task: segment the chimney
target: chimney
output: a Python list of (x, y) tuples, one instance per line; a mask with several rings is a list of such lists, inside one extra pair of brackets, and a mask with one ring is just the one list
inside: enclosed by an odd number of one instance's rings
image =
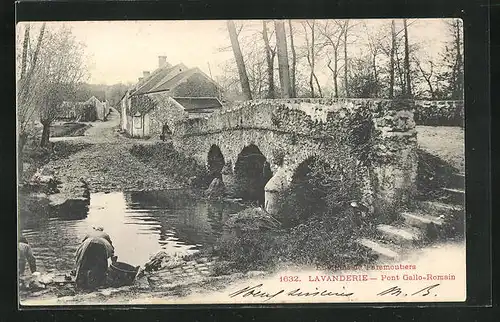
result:
[(167, 56), (158, 56), (159, 69), (160, 68), (167, 67), (171, 67), (171, 66), (167, 61)]
[(149, 76), (150, 76), (150, 71), (143, 71), (143, 77), (146, 78)]

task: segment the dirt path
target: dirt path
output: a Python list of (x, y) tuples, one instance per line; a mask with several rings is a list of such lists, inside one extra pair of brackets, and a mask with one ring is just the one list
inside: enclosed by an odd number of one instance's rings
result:
[(52, 173), (64, 182), (83, 179), (87, 181), (92, 192), (100, 192), (145, 189), (159, 189), (178, 188), (179, 184), (175, 183), (171, 178), (166, 177), (156, 169), (148, 166), (130, 154), (130, 148), (135, 144), (151, 144), (155, 141), (138, 140), (126, 138), (119, 134), (120, 115), (116, 110), (112, 110), (107, 121), (103, 122), (93, 122), (92, 127), (87, 130), (84, 136), (78, 137), (64, 137), (51, 139), (52, 142), (63, 141), (79, 144), (87, 144), (87, 147), (65, 159), (52, 161), (44, 167), (48, 173)]

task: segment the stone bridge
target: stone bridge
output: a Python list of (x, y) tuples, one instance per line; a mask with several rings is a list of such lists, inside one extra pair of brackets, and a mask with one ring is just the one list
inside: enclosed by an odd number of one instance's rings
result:
[(408, 200), (415, 192), (417, 168), (416, 139), (415, 123), (413, 119), (414, 101), (404, 100), (346, 99), (289, 99), (285, 100), (260, 100), (243, 102), (227, 110), (219, 111), (204, 119), (189, 119), (177, 122), (173, 130), (173, 141), (176, 149), (206, 165), (212, 176), (219, 177), (242, 197), (249, 195), (262, 202), (269, 213), (277, 213), (281, 194), (289, 188), (299, 168), (314, 159), (326, 163), (333, 168), (351, 166), (356, 169), (356, 174), (362, 187), (362, 202), (376, 212)]

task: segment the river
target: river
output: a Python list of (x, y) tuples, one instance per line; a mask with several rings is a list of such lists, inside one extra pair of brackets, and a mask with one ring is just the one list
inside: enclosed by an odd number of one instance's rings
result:
[[(222, 226), (228, 216), (241, 210), (243, 206), (237, 203), (226, 201), (209, 201), (196, 198), (186, 190), (167, 190), (163, 191), (94, 193), (90, 197), (90, 204), (79, 219), (62, 218), (51, 213), (40, 210), (30, 211), (21, 211), (19, 223), (20, 229), (31, 245), (37, 260), (38, 270), (42, 272), (59, 271), (67, 271), (73, 268), (75, 251), (87, 232), (94, 226), (101, 226), (111, 237), (118, 260), (129, 263), (135, 266), (144, 264), (152, 255), (161, 250), (171, 255), (184, 255), (191, 254), (213, 244), (222, 231)], [(83, 209), (74, 209), (75, 213), (81, 213)]]

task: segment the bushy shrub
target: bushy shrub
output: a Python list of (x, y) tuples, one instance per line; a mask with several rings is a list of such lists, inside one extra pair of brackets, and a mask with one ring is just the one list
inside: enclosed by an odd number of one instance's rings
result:
[(269, 267), (274, 264), (274, 258), (273, 249), (277, 240), (279, 223), (260, 208), (248, 208), (234, 215), (225, 223), (222, 234), (215, 246), (216, 253), (220, 256), (222, 260), (232, 263), (236, 269), (243, 270), (249, 270), (257, 268)]
[(330, 213), (320, 217), (312, 218), (307, 222), (299, 225), (290, 229), (287, 234), (282, 237), (279, 246), (276, 250), (277, 257), (285, 261), (290, 261), (299, 264), (313, 265), (318, 268), (323, 269), (333, 269), (336, 267), (343, 266), (350, 267), (360, 265), (369, 261), (372, 257), (371, 253), (366, 249), (358, 245), (355, 241), (361, 236), (369, 235), (373, 233), (368, 226), (363, 226), (359, 219), (355, 217), (355, 213), (346, 208), (336, 213)]
[(463, 102), (441, 102), (430, 102), (430, 104), (416, 104), (416, 108), (414, 116), (416, 124), (420, 125), (435, 126), (464, 126), (464, 106)]
[(317, 158), (313, 158), (299, 166), (292, 180), (291, 187), (281, 195), (282, 204), (280, 205), (279, 218), (284, 218), (284, 222), (286, 226), (292, 226), (304, 221), (311, 217), (319, 216), (340, 211), (346, 207), (351, 200), (359, 200), (361, 196), (360, 183), (356, 164), (352, 157), (344, 154), (340, 149), (333, 167)]

